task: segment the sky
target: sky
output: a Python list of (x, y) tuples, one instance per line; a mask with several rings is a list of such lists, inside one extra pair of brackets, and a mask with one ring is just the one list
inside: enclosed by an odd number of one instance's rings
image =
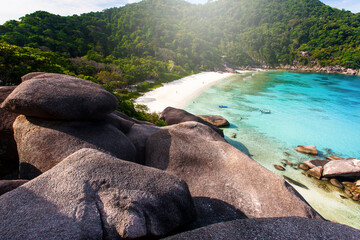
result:
[[(39, 10), (43, 10), (55, 14), (65, 16), (103, 10), (107, 8), (124, 6), (129, 3), (139, 2), (141, 0), (59, 0), (0, 0), (0, 25), (9, 20), (16, 20), (25, 15)], [(341, 9), (349, 10), (355, 13), (360, 12), (360, 0), (320, 0), (326, 4)], [(188, 2), (195, 3), (204, 3), (208, 0), (187, 0)]]

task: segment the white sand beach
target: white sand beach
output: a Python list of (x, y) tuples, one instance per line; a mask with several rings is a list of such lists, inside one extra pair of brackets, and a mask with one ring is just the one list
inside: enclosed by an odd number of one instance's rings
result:
[(209, 87), (228, 77), (233, 75), (233, 73), (204, 72), (197, 74), (193, 75), (168, 83), (162, 84), (165, 86), (158, 88), (146, 93), (135, 101), (136, 104), (143, 104), (148, 106), (150, 112), (162, 112), (165, 108), (169, 106), (177, 108), (182, 108), (186, 106), (189, 102), (204, 90)]

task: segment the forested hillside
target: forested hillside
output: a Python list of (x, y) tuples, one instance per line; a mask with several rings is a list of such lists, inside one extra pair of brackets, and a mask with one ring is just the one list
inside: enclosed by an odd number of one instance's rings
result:
[[(19, 21), (9, 21), (0, 27), (0, 46), (3, 52), (0, 57), (0, 72), (3, 84), (16, 83), (16, 76), (28, 71), (39, 70), (69, 73), (105, 84), (110, 88), (119, 88), (149, 79), (157, 79), (170, 80), (193, 70), (220, 69), (224, 63), (234, 67), (250, 65), (257, 66), (278, 66), (282, 64), (296, 64), (326, 66), (337, 65), (358, 69), (360, 65), (360, 14), (354, 14), (350, 12), (331, 8), (316, 0), (225, 0), (211, 1), (203, 5), (194, 5), (181, 0), (142, 0), (144, 1), (119, 8), (106, 9), (102, 12), (90, 13), (77, 16), (63, 17), (40, 11), (25, 16)], [(25, 56), (14, 54), (13, 48), (20, 52), (27, 52), (35, 58), (28, 63), (18, 64)], [(51, 59), (39, 65), (34, 63), (47, 57)], [(11, 45), (26, 47), (21, 49)]]

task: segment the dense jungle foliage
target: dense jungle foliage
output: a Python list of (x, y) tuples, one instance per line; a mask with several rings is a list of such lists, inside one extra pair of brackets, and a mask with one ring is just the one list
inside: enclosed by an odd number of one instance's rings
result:
[(235, 67), (251, 65), (256, 66), (302, 65), (319, 66), (337, 65), (358, 69), (360, 65), (360, 14), (354, 14), (349, 11), (334, 9), (317, 0), (226, 0), (210, 1), (203, 5), (194, 5), (182, 0), (144, 0), (138, 3), (130, 4), (123, 7), (107, 9), (103, 11), (65, 17), (40, 11), (22, 17), (19, 21), (11, 20), (0, 26), (0, 84), (18, 84), (21, 75), (33, 71), (41, 71), (65, 73), (94, 81), (119, 94), (122, 99), (129, 99), (137, 96), (138, 92), (130, 92), (128, 87), (137, 83), (137, 88), (144, 91), (148, 88), (192, 73), (192, 71), (222, 69), (225, 65)]

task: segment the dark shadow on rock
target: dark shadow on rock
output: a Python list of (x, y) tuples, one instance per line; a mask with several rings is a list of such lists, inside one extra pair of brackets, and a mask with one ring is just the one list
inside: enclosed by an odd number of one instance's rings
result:
[(242, 152), (251, 157), (252, 156), (246, 146), (240, 142), (232, 140), (231, 138), (225, 137), (226, 141), (233, 146)]
[(19, 165), (19, 159), (17, 151), (16, 143), (14, 139), (13, 134), (12, 132), (0, 132), (0, 179), (5, 178), (3, 177), (9, 174), (10, 174), (17, 169), (18, 169)]
[[(89, 219), (87, 224), (80, 223), (79, 221), (74, 218), (70, 218), (62, 214), (60, 210), (57, 206), (31, 191), (20, 186), (19, 188), (0, 196), (0, 233), (0, 240), (12, 239), (15, 240), (26, 239), (30, 240), (41, 239), (86, 239), (86, 237), (97, 237), (101, 239), (102, 236), (94, 233), (90, 233), (86, 236), (81, 230), (85, 230), (87, 226), (94, 226), (95, 222), (100, 220), (98, 219)], [(16, 204), (12, 203), (12, 199), (16, 199)]]
[(27, 163), (20, 163), (19, 170), (19, 175), (24, 177), (22, 178), (25, 179), (30, 180), (34, 178), (33, 176), (38, 176), (43, 173), (37, 168), (31, 164)]
[(152, 156), (153, 152), (159, 153), (158, 158), (149, 160), (149, 158), (146, 159), (145, 164), (146, 166), (150, 166), (161, 170), (166, 170), (168, 167), (170, 156), (170, 149), (172, 141), (172, 137), (170, 133), (166, 130), (160, 130), (152, 135), (147, 141), (152, 141), (153, 138), (158, 139), (159, 139), (156, 145), (161, 147), (156, 148), (155, 146), (153, 149), (148, 147), (146, 149), (146, 156)]
[(249, 218), (245, 214), (233, 206), (221, 200), (207, 197), (193, 197), (194, 204), (196, 209), (197, 215), (196, 221), (195, 221), (186, 228), (186, 230), (191, 230), (202, 227), (221, 222), (229, 221), (238, 219), (242, 219)]

